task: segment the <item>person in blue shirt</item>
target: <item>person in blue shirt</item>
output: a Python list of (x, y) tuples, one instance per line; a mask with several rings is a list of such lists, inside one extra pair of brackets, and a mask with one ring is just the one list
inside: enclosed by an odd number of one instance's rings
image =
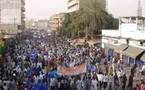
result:
[(42, 90), (48, 90), (49, 86), (48, 85), (47, 79), (43, 79), (42, 86)]
[(43, 86), (41, 80), (38, 80), (38, 82), (34, 84), (33, 89), (34, 90), (43, 90)]

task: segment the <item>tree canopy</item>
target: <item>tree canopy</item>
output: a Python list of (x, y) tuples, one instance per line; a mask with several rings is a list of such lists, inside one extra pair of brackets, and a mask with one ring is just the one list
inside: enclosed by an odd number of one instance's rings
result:
[(100, 3), (96, 2), (99, 0), (84, 0), (86, 1), (82, 2), (84, 6), (85, 7), (80, 8), (80, 10), (70, 13), (68, 13), (65, 15), (65, 19), (62, 26), (58, 31), (58, 34), (61, 36), (69, 38), (83, 37), (87, 36), (86, 37), (90, 36), (93, 37), (96, 35), (100, 35), (101, 34), (101, 30), (104, 29), (114, 29), (118, 28), (118, 20), (113, 18), (111, 14), (110, 16), (105, 10), (100, 4)]

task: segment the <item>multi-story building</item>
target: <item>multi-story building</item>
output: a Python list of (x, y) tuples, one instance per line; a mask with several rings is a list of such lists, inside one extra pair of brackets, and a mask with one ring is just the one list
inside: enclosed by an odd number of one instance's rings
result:
[(67, 5), (67, 11), (70, 12), (76, 11), (79, 10), (79, 0), (68, 0)]
[(122, 54), (123, 55), (125, 59), (123, 60), (130, 62), (136, 63), (140, 63), (142, 60), (145, 64), (145, 17), (121, 17), (119, 20), (120, 24), (119, 25), (119, 29), (117, 30), (102, 30), (102, 46), (106, 48), (110, 48), (108, 49), (108, 53), (111, 57), (113, 55), (112, 51), (116, 53)]
[(33, 27), (37, 28), (35, 29), (44, 30), (48, 30), (48, 20), (39, 20), (34, 22), (34, 26)]
[(59, 13), (61, 14), (52, 15), (54, 16), (50, 17), (49, 22), (49, 29), (53, 31), (57, 31), (56, 30), (60, 28), (58, 27), (61, 27), (64, 20), (65, 13)]
[(25, 28), (28, 29), (35, 29), (35, 23), (34, 25), (35, 21), (33, 19), (27, 20), (29, 19), (25, 20)]
[[(84, 5), (87, 0), (68, 0), (67, 3), (67, 12), (71, 12), (79, 10), (84, 7), (86, 6)], [(106, 0), (97, 0), (97, 4), (98, 2), (102, 7), (103, 5), (104, 10), (106, 7)], [(91, 1), (92, 0), (90, 0), (90, 1)]]
[(0, 30), (2, 30), (2, 32), (9, 34), (15, 34), (19, 31), (17, 30), (23, 30), (25, 27), (25, 23), (24, 18), (25, 20), (25, 13), (24, 15), (25, 9), (25, 1), (23, 0), (0, 0)]

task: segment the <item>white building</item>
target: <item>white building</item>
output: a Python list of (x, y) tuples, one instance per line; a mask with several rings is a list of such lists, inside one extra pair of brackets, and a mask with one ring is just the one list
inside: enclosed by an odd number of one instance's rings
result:
[[(110, 48), (114, 49), (114, 51), (118, 53), (122, 53), (123, 51), (123, 54), (135, 59), (137, 59), (138, 55), (143, 54), (145, 50), (145, 17), (121, 17), (119, 20), (120, 24), (119, 22), (119, 29), (117, 30), (102, 30), (102, 43), (105, 48), (109, 47)], [(145, 60), (145, 57), (142, 57), (143, 60)]]
[[(67, 12), (73, 12), (79, 10), (84, 7), (86, 6), (84, 5), (87, 0), (68, 0), (67, 5)], [(106, 0), (97, 0), (97, 1), (102, 7), (103, 5), (105, 10), (106, 6)]]
[(71, 12), (79, 10), (79, 0), (68, 0), (67, 5), (67, 10), (68, 8), (67, 12)]
[(43, 30), (48, 30), (48, 20), (39, 20), (34, 22), (34, 26), (36, 29)]
[[(25, 26), (25, 20), (24, 22), (25, 16), (24, 11), (25, 13), (25, 6), (24, 8), (25, 4), (25, 1), (23, 0), (0, 0), (0, 24), (1, 26), (6, 25), (4, 26), (9, 25), (6, 27), (11, 26), (17, 27), (15, 29), (19, 30), (23, 30)], [(8, 31), (10, 30), (6, 30), (4, 31)], [(1, 29), (3, 29), (2, 26)]]
[(25, 28), (30, 29), (35, 29), (35, 23), (34, 19), (29, 19), (31, 20), (26, 19), (25, 22)]
[(60, 14), (56, 14), (50, 17), (48, 25), (49, 25), (49, 29), (52, 31), (54, 31), (59, 30), (59, 29), (62, 25), (65, 18), (65, 13), (58, 13)]

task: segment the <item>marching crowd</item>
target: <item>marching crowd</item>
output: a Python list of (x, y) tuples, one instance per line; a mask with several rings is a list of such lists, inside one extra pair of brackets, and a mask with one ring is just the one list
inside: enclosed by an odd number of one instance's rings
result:
[[(105, 54), (105, 50), (100, 47), (94, 46), (89, 46), (85, 41), (83, 46), (79, 45), (72, 45), (66, 40), (56, 37), (53, 35), (49, 35), (48, 32), (41, 30), (43, 31), (36, 31), (34, 30), (30, 31), (24, 31), (26, 32), (20, 34), (14, 38), (7, 41), (6, 52), (2, 59), (5, 61), (0, 65), (0, 90), (145, 90), (145, 85), (144, 78), (141, 78), (140, 81), (135, 84), (134, 77), (137, 72), (136, 69), (139, 68), (135, 65), (131, 68), (129, 73), (126, 73), (123, 62), (122, 61), (119, 57), (112, 57), (111, 59)], [(74, 67), (83, 63), (87, 63), (87, 69), (85, 73), (81, 73), (76, 75), (69, 76), (65, 76), (58, 72), (57, 69), (58, 65), (62, 66), (63, 67)]]

